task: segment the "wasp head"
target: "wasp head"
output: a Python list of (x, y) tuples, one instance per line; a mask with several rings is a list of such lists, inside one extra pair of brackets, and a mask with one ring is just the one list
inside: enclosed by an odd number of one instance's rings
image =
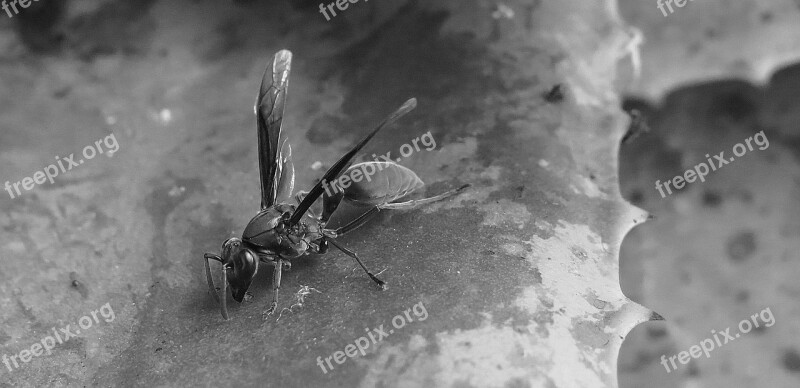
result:
[(244, 247), (241, 240), (237, 238), (230, 238), (223, 243), (222, 252), (222, 260), (225, 267), (226, 278), (231, 288), (233, 298), (238, 302), (242, 301), (258, 269), (259, 260), (257, 254), (250, 249)]
[[(228, 318), (226, 301), (228, 284), (230, 285), (233, 298), (238, 302), (242, 301), (258, 269), (259, 260), (257, 254), (252, 250), (243, 245), (242, 239), (234, 238), (230, 238), (223, 243), (222, 254), (218, 255), (211, 253), (204, 254), (206, 275), (209, 291), (220, 306), (223, 317), (227, 320)], [(211, 259), (221, 263), (224, 277), (222, 285), (221, 299), (214, 284), (209, 262)]]

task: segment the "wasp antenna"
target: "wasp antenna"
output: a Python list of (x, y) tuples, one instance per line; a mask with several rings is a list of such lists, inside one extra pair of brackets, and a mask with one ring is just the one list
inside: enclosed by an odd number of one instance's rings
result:
[(207, 253), (204, 255), (205, 259), (212, 259), (217, 261), (221, 263), (223, 262), (222, 258), (215, 254)]
[(346, 170), (356, 153), (362, 149), (366, 144), (373, 137), (383, 128), (391, 124), (412, 110), (417, 106), (417, 102), (416, 98), (411, 98), (395, 111), (384, 119), (377, 127), (364, 138), (352, 149), (338, 160), (325, 174), (321, 180), (312, 188), (308, 194), (298, 206), (289, 221), (290, 226), (296, 225), (310, 207), (319, 197), (323, 192), (323, 185), (328, 184), (338, 178), (341, 173)]

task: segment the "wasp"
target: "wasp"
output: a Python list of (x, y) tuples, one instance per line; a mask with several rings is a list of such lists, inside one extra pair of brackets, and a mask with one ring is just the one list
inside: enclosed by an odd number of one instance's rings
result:
[[(224, 319), (229, 320), (226, 301), (228, 285), (235, 301), (242, 302), (260, 266), (267, 264), (273, 265), (273, 293), (271, 305), (264, 313), (264, 319), (275, 312), (278, 302), (282, 271), (290, 269), (292, 261), (309, 254), (325, 254), (330, 244), (355, 260), (368, 276), (383, 290), (387, 284), (371, 272), (358, 255), (335, 240), (360, 227), (381, 210), (392, 209), (398, 210), (411, 209), (455, 195), (470, 185), (466, 185), (432, 197), (414, 200), (399, 201), (423, 186), (423, 182), (412, 170), (390, 161), (375, 161), (352, 164), (354, 157), (377, 133), (414, 109), (417, 104), (415, 97), (407, 100), (326, 171), (322, 178), (308, 192), (300, 191), (293, 197), (297, 205), (290, 202), (294, 188), (295, 175), (290, 143), (281, 131), (293, 55), (286, 49), (275, 54), (265, 70), (255, 104), (261, 196), (261, 210), (247, 223), (241, 238), (231, 237), (223, 243), (220, 254), (208, 253), (204, 255), (205, 269), (209, 290), (219, 305)], [(327, 223), (342, 201), (366, 210), (354, 219), (335, 229), (326, 228)], [(221, 263), (223, 278), (220, 296), (212, 278), (210, 259)], [(372, 179), (355, 181), (356, 170), (374, 173)], [(318, 217), (310, 207), (322, 196), (322, 211)], [(344, 174), (353, 178), (348, 187), (336, 181)]]

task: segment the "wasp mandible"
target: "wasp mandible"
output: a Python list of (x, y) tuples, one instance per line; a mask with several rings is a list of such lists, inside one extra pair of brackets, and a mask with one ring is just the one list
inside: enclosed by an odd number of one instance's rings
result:
[[(353, 158), (381, 129), (390, 125), (416, 107), (417, 99), (411, 98), (387, 117), (354, 147), (328, 169), (321, 180), (308, 192), (300, 192), (295, 195), (296, 206), (289, 203), (294, 187), (294, 169), (291, 153), (291, 147), (286, 138), (280, 136), (291, 66), (292, 54), (286, 49), (276, 53), (265, 71), (255, 105), (257, 124), (258, 151), (261, 191), (261, 209), (249, 222), (240, 238), (230, 238), (223, 243), (220, 255), (209, 253), (204, 254), (206, 274), (209, 290), (220, 306), (224, 319), (229, 319), (226, 302), (227, 286), (231, 288), (233, 299), (239, 302), (243, 300), (262, 262), (273, 264), (273, 298), (270, 306), (264, 313), (265, 319), (277, 309), (282, 270), (291, 268), (291, 261), (309, 253), (320, 254), (327, 252), (329, 243), (354, 259), (366, 273), (381, 289), (385, 289), (385, 283), (369, 270), (356, 253), (346, 248), (335, 239), (361, 226), (382, 209), (410, 209), (455, 195), (468, 185), (428, 198), (398, 202), (402, 198), (422, 187), (423, 183), (412, 170), (392, 162), (365, 162), (351, 166)], [(342, 201), (368, 210), (344, 225), (335, 229), (326, 228), (326, 224)], [(353, 182), (349, 187), (326, 190), (342, 175), (368, 167), (375, 173), (375, 177), (367, 181)], [(222, 298), (217, 293), (209, 264), (211, 259), (221, 262), (223, 275)], [(322, 195), (322, 215), (316, 217), (309, 208)]]

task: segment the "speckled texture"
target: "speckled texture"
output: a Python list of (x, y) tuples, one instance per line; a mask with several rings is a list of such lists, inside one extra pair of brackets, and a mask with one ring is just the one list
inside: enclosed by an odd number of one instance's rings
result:
[[(800, 381), (797, 359), (800, 334), (798, 319), (797, 257), (798, 143), (797, 91), (800, 86), (800, 72), (796, 66), (778, 71), (777, 66), (797, 60), (797, 44), (800, 40), (800, 9), (795, 1), (694, 1), (664, 19), (653, 3), (621, 0), (622, 16), (644, 33), (641, 80), (626, 87), (638, 97), (651, 97), (650, 102), (632, 98), (626, 105), (640, 110), (649, 119), (652, 132), (621, 148), (620, 179), (624, 196), (656, 217), (627, 236), (621, 252), (621, 285), (626, 295), (664, 315), (666, 321), (643, 324), (629, 334), (619, 356), (620, 387), (797, 387)], [(697, 182), (663, 199), (655, 188), (655, 180), (668, 180), (723, 150), (731, 158), (733, 146), (763, 130), (770, 148), (750, 152), (709, 175), (705, 183)], [(671, 357), (731, 326), (734, 334), (740, 321), (769, 308), (775, 319), (774, 325), (757, 329), (699, 359), (668, 373), (661, 363), (661, 356)], [(688, 88), (685, 84), (701, 81)]]
[[(113, 131), (121, 148), (113, 158), (99, 157), (17, 199), (2, 198), (0, 246), (6, 256), (0, 271), (0, 352), (17, 352), (42, 338), (50, 327), (66, 325), (108, 302), (116, 319), (96, 325), (68, 343), (10, 373), (0, 370), (4, 386), (304, 386), (615, 387), (617, 352), (628, 330), (653, 316), (651, 311), (623, 297), (618, 282), (618, 248), (628, 230), (648, 216), (618, 196), (616, 154), (627, 122), (614, 88), (618, 60), (626, 61), (632, 35), (609, 2), (514, 0), (506, 4), (515, 13), (499, 12), (494, 1), (374, 2), (359, 4), (328, 24), (312, 4), (190, 1), (152, 1), (143, 6), (122, 6), (118, 1), (73, 1), (36, 51), (2, 24), (0, 151), (2, 179), (17, 180)], [(439, 145), (435, 151), (418, 153), (402, 161), (426, 182), (429, 195), (470, 182), (472, 187), (457, 198), (414, 211), (387, 213), (341, 242), (359, 252), (373, 268), (382, 269), (390, 289), (381, 292), (340, 253), (298, 261), (283, 279), (282, 308), (298, 301), (290, 294), (305, 285), (320, 290), (304, 296), (303, 305), (275, 320), (262, 321), (261, 313), (269, 303), (272, 282), (265, 270), (257, 277), (251, 301), (231, 307), (232, 321), (223, 322), (206, 288), (201, 257), (205, 251), (216, 251), (227, 237), (238, 235), (259, 206), (252, 104), (266, 60), (283, 46), (292, 49), (295, 59), (285, 121), (292, 142), (299, 187), (307, 187), (322, 173), (310, 167), (318, 160), (327, 166), (368, 129), (407, 97), (417, 96), (420, 108), (374, 139), (366, 153), (391, 151), (430, 130)], [(379, 327), (421, 302), (430, 316), (398, 330), (361, 356), (324, 375), (315, 362), (357, 340), (367, 328)], [(565, 99), (546, 101), (544, 95), (560, 82)]]
[(621, 77), (619, 85), (624, 92), (659, 102), (677, 87), (686, 87), (692, 84), (734, 78), (747, 80), (761, 86), (765, 85), (777, 69), (796, 62), (800, 55), (800, 6), (796, 0), (703, 0), (685, 1), (682, 8), (675, 5), (678, 1), (673, 2), (673, 14), (664, 7), (667, 16), (657, 8), (657, 1), (619, 0), (621, 16), (641, 33), (641, 76), (637, 79)]
[[(653, 132), (638, 139), (622, 151), (621, 180), (625, 195), (656, 215), (656, 220), (634, 230), (625, 242), (621, 259), (624, 292), (634, 299), (650, 306), (663, 315), (667, 321), (647, 324), (635, 330), (623, 348), (620, 363), (622, 386), (679, 387), (795, 387), (800, 381), (800, 369), (795, 361), (800, 345), (798, 267), (798, 168), (797, 88), (800, 83), (800, 69), (796, 66), (777, 74), (767, 88), (759, 89), (743, 82), (717, 82), (680, 90), (667, 97), (665, 105), (651, 111)], [(775, 323), (770, 327), (763, 326), (715, 350), (710, 358), (702, 357), (670, 374), (659, 363), (662, 354), (673, 355), (728, 327), (736, 334), (739, 321), (770, 308)], [(726, 158), (733, 157), (732, 147), (763, 130), (770, 145), (762, 151), (758, 147), (708, 175), (704, 184), (698, 181), (662, 199), (654, 186), (656, 178), (664, 181), (705, 160), (704, 155), (725, 151)]]

